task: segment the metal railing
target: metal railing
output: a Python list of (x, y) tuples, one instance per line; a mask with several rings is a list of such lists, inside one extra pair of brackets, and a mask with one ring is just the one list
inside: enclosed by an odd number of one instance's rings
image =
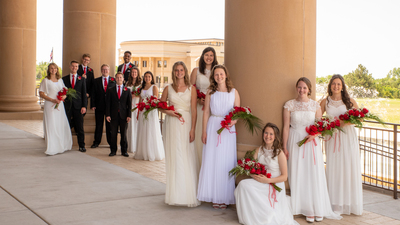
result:
[[(362, 176), (363, 184), (366, 185), (375, 187), (393, 192), (393, 198), (397, 199), (400, 188), (399, 167), (400, 163), (399, 144), (398, 139), (400, 136), (399, 128), (400, 124), (389, 123), (385, 123), (386, 127), (382, 128), (365, 126), (359, 130), (359, 134), (358, 136), (360, 148), (360, 153), (362, 165)], [(371, 121), (364, 121), (365, 125), (370, 124), (378, 124), (377, 122)]]

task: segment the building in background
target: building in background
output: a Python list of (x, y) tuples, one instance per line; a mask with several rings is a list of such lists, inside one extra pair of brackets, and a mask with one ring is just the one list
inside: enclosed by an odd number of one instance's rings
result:
[(140, 41), (127, 41), (120, 44), (121, 48), (119, 49), (118, 60), (118, 64), (123, 64), (123, 55), (126, 50), (132, 52), (131, 62), (139, 68), (142, 76), (147, 71), (151, 71), (155, 77), (155, 83), (161, 88), (163, 88), (165, 84), (172, 83), (171, 73), (173, 64), (178, 61), (183, 61), (186, 65), (190, 74), (193, 68), (197, 67), (203, 49), (210, 46), (214, 48), (216, 52), (219, 64), (224, 64), (224, 39), (195, 39), (191, 40), (169, 41), (158, 40)]

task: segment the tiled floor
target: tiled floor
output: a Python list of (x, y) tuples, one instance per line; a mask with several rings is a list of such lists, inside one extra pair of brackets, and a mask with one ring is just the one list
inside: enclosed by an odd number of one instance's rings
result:
[[(134, 172), (163, 183), (166, 183), (165, 172), (165, 160), (152, 162), (133, 159), (132, 155), (129, 157), (124, 157), (120, 155), (112, 157), (108, 157), (109, 150), (108, 148), (102, 147), (92, 149), (88, 146), (86, 154)], [(397, 225), (400, 225), (400, 220), (398, 220), (375, 213), (364, 210), (363, 216), (348, 215), (344, 215), (342, 220), (337, 221), (325, 219), (325, 220), (317, 224), (374, 224)], [(43, 125), (41, 120), (1, 120), (0, 122), (31, 133), (43, 137)], [(303, 216), (295, 216), (296, 221), (302, 224), (308, 224), (305, 220)]]

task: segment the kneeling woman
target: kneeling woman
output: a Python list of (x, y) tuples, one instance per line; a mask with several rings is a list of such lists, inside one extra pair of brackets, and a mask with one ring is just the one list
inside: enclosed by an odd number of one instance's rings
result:
[[(261, 175), (252, 175), (252, 179), (245, 179), (240, 182), (235, 191), (236, 204), (239, 221), (242, 224), (254, 225), (279, 224), (285, 225), (298, 224), (293, 218), (288, 201), (286, 196), (284, 183), (287, 179), (287, 164), (285, 155), (281, 149), (282, 145), (280, 138), (280, 133), (278, 127), (272, 123), (268, 123), (263, 130), (263, 144), (257, 149), (246, 154), (246, 157), (253, 157), (267, 169), (267, 173), (271, 173), (271, 178)], [(279, 193), (271, 184), (273, 183), (282, 189)]]

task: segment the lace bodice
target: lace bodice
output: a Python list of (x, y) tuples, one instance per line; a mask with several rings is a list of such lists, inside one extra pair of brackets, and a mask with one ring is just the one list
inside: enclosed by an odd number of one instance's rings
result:
[(153, 86), (155, 85), (153, 85), (147, 90), (142, 89), (141, 93), (140, 95), (142, 99), (149, 97), (153, 95)]
[(292, 99), (285, 103), (284, 108), (288, 109), (290, 112), (290, 125), (292, 129), (294, 129), (305, 132), (305, 127), (314, 124), (316, 111), (320, 108), (320, 105), (315, 101), (310, 99), (308, 102), (300, 102), (294, 99)]
[(188, 112), (190, 111), (191, 101), (191, 87), (187, 88), (184, 92), (177, 92), (173, 89), (172, 85), (168, 85), (168, 99), (170, 103), (170, 105), (174, 105), (175, 110), (179, 111), (182, 110)]
[(273, 154), (273, 150), (271, 148), (270, 150), (263, 148), (265, 147), (260, 147), (257, 158), (258, 158), (259, 163), (263, 164), (266, 168), (267, 169), (267, 173), (271, 173), (271, 176), (272, 178), (277, 177), (281, 175), (281, 173), (278, 160), (278, 156), (277, 156), (274, 158), (272, 158)]
[(207, 69), (204, 70), (205, 74), (202, 74), (198, 68), (196, 78), (196, 88), (200, 90), (201, 92), (206, 93), (208, 88), (210, 84), (209, 79), (211, 71)]
[[(326, 102), (325, 110), (326, 110), (327, 115), (334, 117), (339, 117), (339, 115), (344, 114), (347, 110), (346, 106), (343, 102), (342, 100), (336, 101), (332, 100), (329, 95)], [(329, 99), (329, 103), (328, 101)]]

